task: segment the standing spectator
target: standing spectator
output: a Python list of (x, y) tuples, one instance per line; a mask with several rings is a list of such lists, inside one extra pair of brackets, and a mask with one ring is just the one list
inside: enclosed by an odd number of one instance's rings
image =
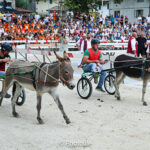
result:
[(120, 22), (120, 14), (119, 12), (116, 16), (116, 23), (119, 24)]
[(147, 23), (150, 23), (150, 13), (147, 18), (145, 19), (147, 19)]
[(140, 55), (144, 58), (146, 56), (146, 52), (147, 44), (146, 46), (147, 41), (145, 37), (144, 38), (145, 34), (144, 32), (141, 32), (140, 37), (137, 38), (138, 46), (138, 58)]
[(125, 16), (121, 15), (121, 18), (120, 23), (122, 27), (124, 24), (124, 17)]
[(112, 14), (110, 17), (111, 25), (114, 26), (115, 18)]
[(56, 12), (54, 10), (53, 15), (53, 19), (55, 23), (57, 19), (57, 17)]
[(137, 53), (138, 49), (136, 38), (137, 38), (137, 33), (133, 32), (131, 37), (130, 38), (128, 42), (127, 54), (130, 56), (135, 57), (137, 57)]
[(142, 17), (142, 24), (144, 24), (144, 22), (146, 19), (143, 14)]
[(129, 17), (125, 16), (125, 23), (127, 26), (128, 22), (128, 18)]
[(91, 43), (91, 36), (89, 32), (87, 35), (87, 49), (92, 48)]
[(82, 38), (79, 40), (78, 39), (77, 46), (78, 48), (81, 52), (82, 54), (87, 48), (87, 41), (86, 34), (84, 33)]
[(139, 25), (143, 24), (142, 23), (142, 18), (140, 14), (137, 19), (138, 26)]
[(60, 46), (60, 51), (67, 51), (68, 50), (68, 46), (67, 42), (68, 44), (65, 33), (62, 33), (60, 39), (59, 38)]

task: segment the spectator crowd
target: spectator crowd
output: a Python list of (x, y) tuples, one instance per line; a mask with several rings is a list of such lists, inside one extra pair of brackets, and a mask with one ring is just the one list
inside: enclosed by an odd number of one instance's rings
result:
[(113, 15), (107, 16), (103, 19), (101, 15), (97, 14), (94, 15), (90, 14), (89, 15), (77, 13), (75, 16), (72, 16), (71, 13), (68, 14), (65, 20), (60, 20), (56, 12), (54, 11), (55, 12), (48, 14), (50, 15), (41, 16), (37, 14), (23, 14), (25, 15), (8, 14), (0, 13), (0, 40), (58, 40), (62, 36), (62, 32), (64, 34), (63, 37), (71, 40), (75, 40), (77, 41), (84, 35), (97, 38), (104, 41), (123, 40), (128, 40), (132, 32), (137, 32), (138, 36), (142, 32), (146, 34), (144, 36), (148, 39), (150, 39), (150, 15), (146, 17), (142, 16), (138, 17), (136, 22), (132, 24), (128, 20), (127, 16), (119, 15), (119, 14), (114, 17)]

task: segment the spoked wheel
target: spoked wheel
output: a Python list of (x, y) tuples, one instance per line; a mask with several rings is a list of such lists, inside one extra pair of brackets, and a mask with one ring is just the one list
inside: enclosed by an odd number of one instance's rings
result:
[(26, 94), (24, 88), (21, 93), (18, 98), (17, 97), (16, 103), (18, 106), (22, 106), (24, 103), (26, 98)]
[[(21, 93), (18, 97), (16, 101), (16, 103), (18, 106), (22, 106), (24, 103), (26, 99), (26, 94), (24, 88)], [(14, 82), (12, 93), (13, 96), (16, 89), (16, 84)]]
[(87, 99), (91, 96), (92, 92), (92, 85), (89, 79), (84, 77), (83, 77), (78, 81), (77, 86), (77, 91), (79, 96), (83, 99)]
[(114, 87), (115, 76), (111, 75), (107, 75), (109, 76), (106, 76), (104, 83), (104, 85), (105, 89), (108, 94), (113, 95), (115, 94), (115, 85)]

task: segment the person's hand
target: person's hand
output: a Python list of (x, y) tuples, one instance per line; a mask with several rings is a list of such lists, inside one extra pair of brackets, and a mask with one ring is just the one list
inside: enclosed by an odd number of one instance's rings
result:
[(13, 62), (13, 60), (12, 59), (8, 59), (10, 60), (6, 63), (12, 64)]
[(94, 60), (95, 63), (100, 63), (100, 61), (98, 60)]
[(10, 62), (10, 59), (9, 58), (5, 58), (4, 60), (3, 58), (3, 62), (8, 63), (6, 62)]
[(109, 60), (106, 59), (104, 62), (104, 64), (108, 63)]

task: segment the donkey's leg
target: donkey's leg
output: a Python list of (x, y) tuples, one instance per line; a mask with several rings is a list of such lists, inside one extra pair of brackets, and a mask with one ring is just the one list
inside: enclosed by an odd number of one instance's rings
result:
[(120, 97), (119, 87), (120, 83), (124, 80), (125, 76), (126, 75), (122, 72), (118, 71), (116, 71), (116, 79), (114, 83), (115, 89), (116, 89), (115, 96), (117, 99), (118, 100), (122, 99)]
[(16, 90), (13, 96), (11, 101), (12, 107), (12, 115), (15, 117), (19, 117), (19, 115), (16, 111), (15, 107), (16, 103), (16, 101), (18, 97), (21, 93), (23, 89), (17, 82), (16, 85)]
[(37, 93), (37, 119), (39, 123), (40, 124), (44, 124), (43, 120), (42, 120), (40, 115), (41, 107), (41, 102), (42, 98), (40, 94)]
[(4, 98), (7, 92), (11, 86), (13, 82), (12, 79), (7, 79), (3, 81), (4, 83), (3, 84), (2, 93), (0, 99), (0, 107), (2, 104), (3, 98)]
[(142, 101), (144, 106), (147, 106), (147, 103), (144, 99), (144, 97), (145, 95), (148, 82), (149, 81), (145, 79), (145, 81), (143, 78), (143, 83), (142, 96)]
[(64, 111), (63, 106), (60, 101), (59, 97), (54, 91), (51, 93), (49, 93), (53, 98), (57, 105), (63, 115), (64, 120), (65, 118), (66, 124), (72, 123), (70, 121), (70, 120)]

